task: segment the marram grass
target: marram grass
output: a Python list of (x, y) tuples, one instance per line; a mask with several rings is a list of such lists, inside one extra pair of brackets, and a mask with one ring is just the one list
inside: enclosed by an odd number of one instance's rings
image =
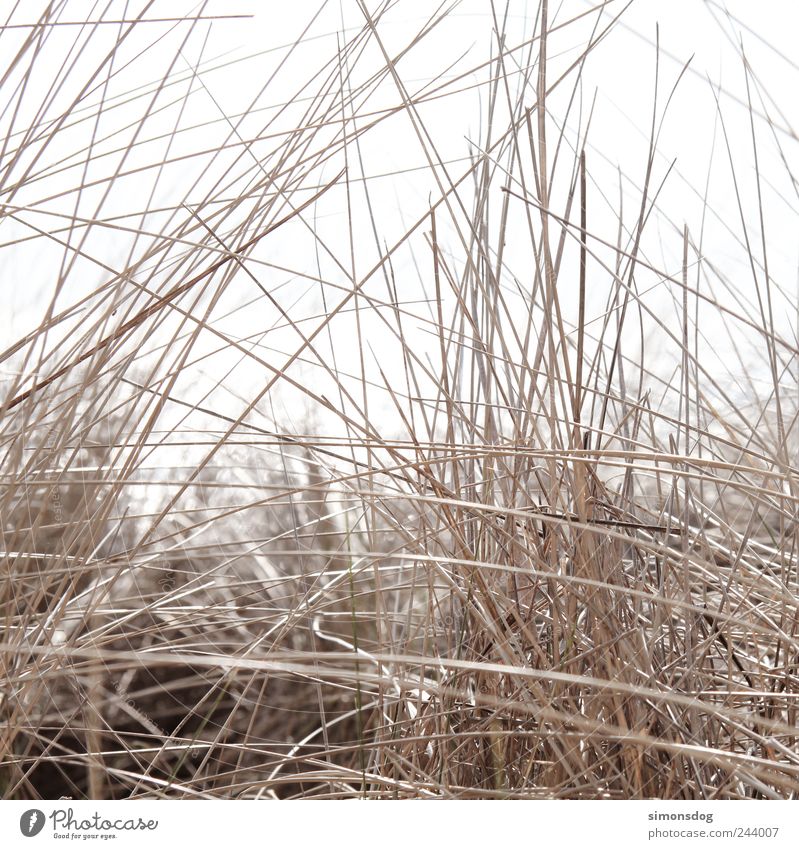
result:
[[(228, 107), (227, 73), (239, 61), (214, 51), (215, 15), (204, 11), (159, 21), (146, 3), (68, 26), (81, 12), (70, 3), (25, 3), (26, 27), (1, 30), (0, 258), (5, 259), (0, 409), (0, 614), (0, 790), (6, 798), (796, 798), (799, 793), (797, 549), (797, 304), (793, 285), (772, 275), (762, 162), (779, 147), (785, 193), (795, 139), (763, 105), (757, 75), (738, 46), (748, 102), (718, 101), (716, 160), (736, 203), (721, 210), (697, 187), (707, 220), (725, 218), (744, 271), (733, 281), (703, 241), (704, 221), (667, 204), (671, 166), (659, 157), (659, 135), (689, 69), (667, 64), (653, 22), (644, 154), (615, 174), (593, 142), (589, 64), (625, 21), (623, 5), (534, 4), (522, 33), (501, 3), (488, 4), (483, 47), (419, 82), (404, 63), (457, 20), (442, 6), (385, 42), (408, 3), (345, 3), (350, 25), (316, 42), (307, 29), (269, 61), (253, 101)], [(470, 140), (452, 161), (439, 144), (435, 109), (468, 94)], [(416, 169), (375, 175), (367, 162), (372, 143), (394, 154), (413, 147)], [(427, 186), (415, 210), (393, 195), (414, 178)], [(727, 130), (730, 109), (746, 113), (750, 137)], [(286, 101), (269, 100), (281, 79)]]

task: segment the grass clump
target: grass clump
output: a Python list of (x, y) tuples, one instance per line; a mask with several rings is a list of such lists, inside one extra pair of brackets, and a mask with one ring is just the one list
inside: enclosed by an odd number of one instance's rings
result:
[[(501, 3), (483, 10), (482, 48), (450, 53), (459, 4), (417, 21), (403, 3), (357, 3), (330, 24), (325, 5), (294, 42), (247, 57), (217, 51), (215, 36), (241, 25), (210, 8), (158, 21), (147, 5), (75, 23), (70, 3), (40, 3), (40, 19), (5, 29), (0, 185), (6, 270), (27, 268), (32, 288), (10, 304), (0, 407), (0, 510), (3, 534), (0, 582), (0, 787), (6, 798), (794, 798), (799, 793), (796, 466), (796, 298), (775, 269), (769, 162), (788, 187), (794, 138), (769, 106), (741, 44), (736, 45), (747, 95), (729, 113), (718, 85), (704, 89), (716, 105), (711, 165), (732, 189), (732, 216), (712, 205), (712, 180), (680, 204), (668, 190), (681, 172), (660, 153), (672, 103), (692, 73), (691, 64), (670, 66), (653, 26), (647, 127), (624, 170), (593, 141), (600, 109), (587, 95), (592, 62), (617, 43), (627, 7), (539, 4), (521, 25)], [(235, 83), (256, 59), (267, 72), (247, 103)], [(479, 123), (452, 151), (449, 120), (465, 114)], [(746, 145), (733, 130), (737, 119), (751, 130)]]

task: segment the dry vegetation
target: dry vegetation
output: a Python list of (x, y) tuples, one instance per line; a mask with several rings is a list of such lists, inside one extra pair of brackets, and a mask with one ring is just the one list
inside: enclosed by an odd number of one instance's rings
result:
[[(353, 1), (350, 28), (313, 46), (314, 64), (289, 65), (308, 33), (273, 58), (255, 99), (230, 110), (213, 92), (212, 71), (234, 60), (212, 55), (214, 27), (234, 25), (203, 4), (182, 20), (161, 20), (159, 4), (113, 4), (78, 27), (71, 3), (25, 4), (42, 14), (36, 27), (3, 29), (0, 174), (5, 314), (17, 314), (13, 339), (3, 340), (0, 406), (0, 513), (2, 517), (0, 693), (0, 789), (5, 798), (408, 798), (796, 798), (799, 793), (797, 561), (796, 372), (796, 298), (771, 274), (758, 152), (767, 144), (783, 150), (785, 193), (797, 185), (788, 168), (796, 138), (763, 107), (756, 75), (740, 56), (752, 136), (730, 138), (721, 107), (716, 122), (733, 203), (724, 211), (703, 203), (707, 218), (722, 216), (749, 265), (732, 281), (702, 241), (705, 225), (660, 202), (671, 169), (658, 156), (658, 137), (684, 73), (665, 62), (651, 24), (649, 136), (641, 160), (625, 162), (624, 191), (615, 201), (591, 142), (592, 92), (582, 86), (585, 68), (614, 34), (624, 3), (533, 5), (525, 38), (510, 31), (503, 3), (486, 3), (483, 53), (420, 83), (407, 81), (402, 62), (451, 20), (449, 7), (432, 8), (401, 46), (383, 41), (403, 3)], [(370, 137), (389, 145), (398, 126), (423, 162), (430, 197), (397, 233), (383, 231), (392, 192), (363, 168)], [(434, 109), (473, 88), (481, 99), (467, 158), (446, 163), (436, 141)], [(281, 106), (269, 100), (273, 79), (284, 72), (293, 92)], [(167, 62), (147, 61), (161, 38), (172, 40)], [(45, 281), (22, 312), (26, 280)]]

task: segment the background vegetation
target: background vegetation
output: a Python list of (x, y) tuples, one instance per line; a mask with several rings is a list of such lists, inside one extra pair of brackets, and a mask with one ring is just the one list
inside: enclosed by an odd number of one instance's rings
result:
[[(316, 39), (316, 3), (298, 37), (243, 60), (213, 40), (249, 24), (205, 3), (168, 18), (169, 3), (114, 3), (91, 10), (55, 0), (11, 10), (2, 33), (0, 185), (4, 306), (0, 408), (0, 616), (0, 790), (5, 798), (464, 798), (795, 798), (799, 792), (797, 550), (797, 297), (781, 256), (795, 267), (795, 133), (746, 56), (756, 35), (709, 3), (720, 38), (734, 30), (739, 90), (702, 78), (713, 138), (676, 128), (709, 153), (705, 184), (690, 183), (660, 150), (672, 107), (695, 69), (669, 60), (652, 18), (645, 33), (647, 65), (627, 68), (650, 92), (634, 139), (620, 122), (610, 134), (587, 76), (597, 55), (613, 56), (629, 10), (624, 3), (483, 3), (478, 47), (457, 40), (460, 3), (411, 12), (405, 2), (353, 0), (339, 27)], [(247, 102), (235, 74), (257, 78), (257, 93)], [(618, 139), (618, 148), (597, 149), (593, 133)], [(405, 70), (420, 55), (420, 76)]]

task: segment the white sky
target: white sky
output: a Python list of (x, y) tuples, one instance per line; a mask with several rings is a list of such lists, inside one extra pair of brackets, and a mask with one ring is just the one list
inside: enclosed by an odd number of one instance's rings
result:
[[(721, 86), (720, 103), (748, 225), (757, 227), (752, 145), (739, 43), (741, 39), (752, 68), (751, 95), (756, 112), (768, 111), (776, 131), (757, 121), (771, 276), (793, 294), (799, 250), (795, 239), (798, 198), (780, 157), (796, 166), (797, 66), (794, 62), (797, 10), (795, 2), (732, 2), (724, 5), (698, 0), (636, 0), (586, 65), (582, 90), (584, 116), (596, 95), (588, 152), (594, 231), (613, 241), (617, 222), (609, 214), (603, 219), (603, 192), (612, 206), (618, 199), (618, 168), (624, 173), (624, 201), (632, 222), (645, 167), (653, 93), (657, 26), (661, 50), (659, 98), (661, 110), (684, 62), (694, 57), (672, 100), (659, 139), (655, 181), (676, 161), (660, 201), (670, 217), (652, 222), (649, 260), (677, 273), (681, 244), (670, 227), (701, 231), (707, 178), (713, 216), (706, 216), (703, 253), (739, 282), (743, 297), (750, 297), (739, 215), (713, 87)], [(174, 87), (174, 104), (149, 118), (139, 139), (154, 138), (124, 159), (125, 170), (187, 155), (164, 169), (152, 202), (166, 206), (202, 199), (202, 187), (225, 175), (252, 181), (258, 167), (235, 161), (236, 146), (226, 161), (195, 154), (219, 145), (235, 122), (241, 137), (253, 140), (251, 156), (267, 158), (280, 144), (274, 132), (291, 127), (308, 101), (298, 98), (281, 117), (277, 106), (293, 99), (299, 86), (336, 51), (336, 40), (364, 25), (358, 2), (211, 2), (202, 14), (242, 14), (254, 17), (199, 25), (177, 55), (187, 27), (156, 23), (140, 27), (120, 54), (117, 75), (109, 82), (106, 97), (120, 96), (158, 80), (171, 60), (186, 83)], [(64, 131), (35, 166), (43, 177), (12, 193), (15, 218), (5, 218), (0, 236), (0, 267), (4, 282), (0, 333), (8, 344), (38, 323), (52, 294), (64, 253), (61, 245), (35, 234), (53, 229), (74, 211), (75, 195), (65, 194), (83, 168), (80, 152), (94, 123), (85, 120), (72, 131)], [(372, 195), (380, 244), (390, 244), (425, 211), (436, 190), (422, 148), (404, 114), (365, 135), (360, 152)], [(330, 297), (341, 297), (347, 286), (346, 275), (319, 253), (313, 231), (332, 246), (339, 261), (349, 262), (345, 197), (340, 190), (324, 198), (313, 223), (293, 223), (254, 255), (287, 270), (263, 269), (263, 282), (296, 315), (314, 316), (323, 308), (318, 287), (296, 275), (320, 273), (341, 288)], [(444, 72), (443, 81), (490, 58), (492, 49), (492, 4), (486, 0), (462, 0), (441, 27), (402, 58), (397, 70), (411, 92)], [(479, 145), (485, 133), (485, 85), (420, 106), (419, 114), (452, 176), (463, 172), (470, 145)], [(91, 261), (79, 261), (58, 301), (61, 309), (101, 283), (129, 254), (131, 234), (105, 227), (83, 246)], [(16, 115), (7, 107), (0, 124), (16, 140), (64, 65), (78, 28), (59, 27), (32, 73), (28, 93)], [(83, 193), (78, 214), (106, 220), (149, 204), (152, 169), (123, 178), (106, 198), (104, 184)], [(142, 97), (104, 115), (97, 150), (110, 152), (92, 162), (86, 174), (100, 179), (120, 163), (120, 151), (137, 131), (147, 98)], [(400, 51), (437, 6), (421, 0), (399, 0), (378, 27), (388, 51)], [(108, 24), (68, 76), (46, 114), (57, 117), (119, 30)], [(552, 35), (550, 80), (574, 59), (596, 19), (595, 15)], [(88, 2), (68, 2), (60, 19), (74, 21), (131, 17), (143, 2)], [(326, 342), (345, 370), (359, 367), (352, 314), (343, 314)], [(277, 318), (258, 306), (217, 318), (220, 329), (243, 336), (262, 330)], [(421, 237), (413, 252), (398, 255), (396, 268), (407, 301), (426, 296), (413, 262), (429, 260)], [(362, 199), (355, 210), (356, 278), (373, 264), (377, 250)], [(513, 0), (508, 5), (507, 43), (521, 42), (532, 36), (536, 3)], [(269, 334), (270, 356), (278, 367), (298, 344), (295, 334), (284, 330)], [(156, 1), (146, 17), (179, 17), (198, 12), (195, 3)], [(369, 97), (365, 113), (399, 103), (396, 87), (388, 81)], [(586, 2), (567, 0), (550, 8), (551, 27), (592, 7)], [(371, 345), (386, 346), (382, 364), (390, 373), (398, 368), (379, 322), (365, 329)], [(245, 394), (264, 377), (238, 366), (226, 392)], [(202, 373), (216, 382), (238, 359), (229, 352), (202, 364)], [(223, 303), (229, 309), (260, 295), (244, 278)], [(383, 61), (373, 43), (353, 73), (361, 81)], [(26, 1), (9, 18), (15, 24), (32, 22), (46, 4)], [(4, 68), (29, 29), (5, 30)], [(652, 308), (668, 311), (674, 299), (664, 286), (651, 295)], [(319, 11), (302, 44), (281, 67), (289, 46)], [(183, 104), (190, 66), (199, 62), (202, 73)], [(554, 116), (566, 105), (565, 96), (556, 95), (549, 106)], [(287, 401), (286, 413), (302, 428), (302, 415)], [(385, 284), (377, 278), (368, 290), (385, 298)], [(318, 176), (330, 180), (341, 163), (333, 163)], [(604, 14), (607, 21), (623, 4), (611, 1)], [(418, 324), (420, 346), (435, 344)], [(7, 81), (2, 105), (15, 103)], [(167, 143), (177, 119), (185, 130)], [(370, 377), (379, 380), (377, 362), (367, 365)], [(157, 231), (160, 218), (152, 216), (146, 227)], [(409, 307), (424, 319), (430, 307)], [(184, 196), (193, 179), (200, 179), (197, 190)], [(191, 395), (197, 375), (182, 389)], [(576, 119), (565, 136), (573, 143)], [(13, 4), (4, 2), (0, 14), (7, 16)]]

